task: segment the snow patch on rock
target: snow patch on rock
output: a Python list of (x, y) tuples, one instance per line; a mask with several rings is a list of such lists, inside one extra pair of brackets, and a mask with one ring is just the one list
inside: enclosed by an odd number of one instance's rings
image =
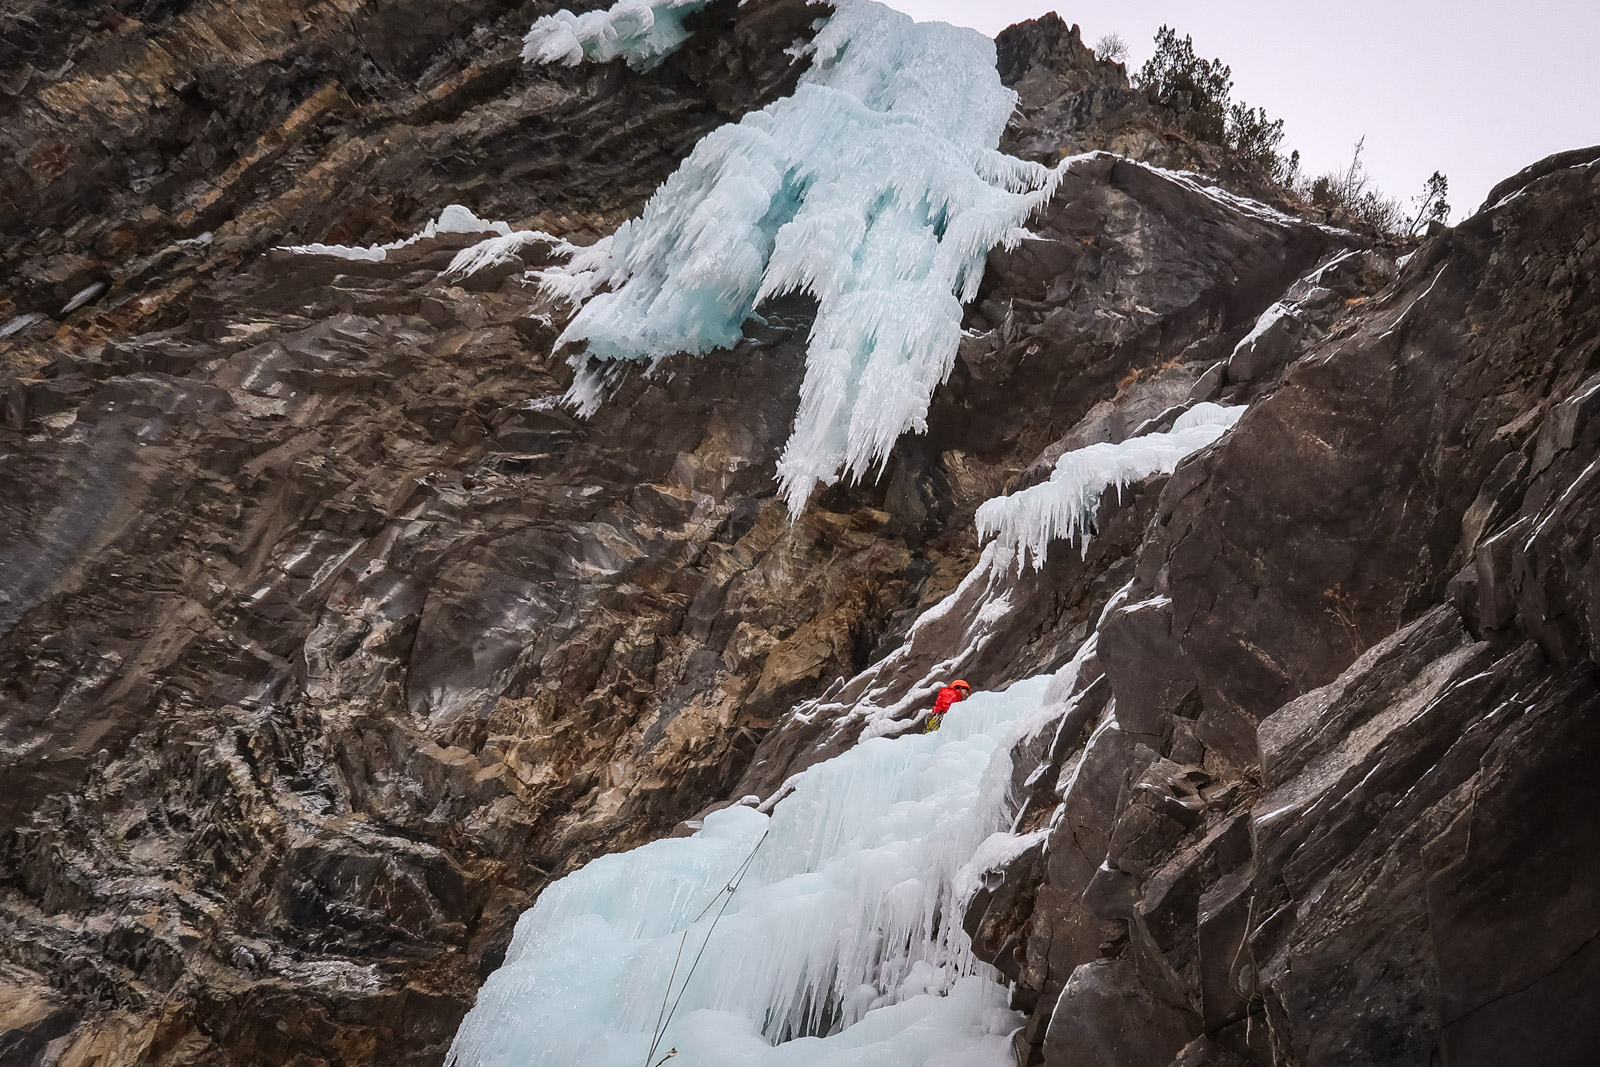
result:
[(328, 256), (355, 261), (384, 262), (390, 252), (442, 234), (464, 234), (491, 232), (506, 237), (513, 233), (508, 223), (481, 219), (467, 207), (458, 204), (445, 207), (436, 220), (432, 220), (418, 233), (402, 240), (369, 246), (330, 245), (317, 243), (287, 247), (288, 251), (302, 254)]

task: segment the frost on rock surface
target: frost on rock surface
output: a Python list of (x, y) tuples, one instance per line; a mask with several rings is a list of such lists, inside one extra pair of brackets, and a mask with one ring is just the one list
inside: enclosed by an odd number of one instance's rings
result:
[(809, 46), (814, 61), (793, 94), (708, 135), (652, 198), (639, 218), (620, 226), (589, 288), (594, 291), (560, 339), (586, 347), (570, 397), (582, 412), (593, 413), (609, 378), (605, 361), (658, 361), (681, 351), (699, 354), (738, 343), (744, 323), (765, 299), (807, 293), (818, 302), (796, 420), (778, 470), (791, 511), (798, 513), (817, 484), (868, 473), (905, 430), (922, 430), (933, 390), (948, 376), (957, 350), (963, 304), (975, 297), (990, 249), (1020, 239), (1024, 223), (1053, 193), (1061, 172), (994, 151), (1016, 99), (998, 80), (994, 42), (974, 31), (912, 19), (868, 0), (843, 0)]
[(523, 250), (543, 244), (548, 245), (552, 255), (571, 258), (582, 250), (564, 239), (536, 230), (511, 232), (486, 239), (459, 252), (442, 274), (447, 278), (465, 278), (484, 270), (513, 261), (520, 262), (520, 254)]
[(524, 39), (523, 59), (529, 63), (577, 65), (586, 60), (603, 63), (622, 57), (634, 70), (649, 70), (683, 44), (691, 35), (682, 23), (687, 16), (706, 7), (711, 0), (621, 0), (609, 9), (576, 15), (565, 9), (537, 20)]
[[(449, 1061), (467, 1067), (641, 1067), (667, 995), (679, 1004), (653, 1059), (676, 1047), (683, 1067), (957, 1067), (1010, 1067), (1009, 1033), (1020, 1023), (990, 969), (974, 960), (959, 918), (959, 893), (977, 877), (963, 866), (984, 849), (999, 855), (1008, 847), (1011, 736), (1035, 718), (1052, 679), (1043, 674), (998, 693), (976, 693), (951, 713), (938, 733), (872, 739), (793, 778), (769, 815), (748, 806), (718, 810), (693, 837), (659, 840), (627, 853), (603, 857), (549, 887), (519, 922), (504, 965), (490, 977), (452, 1045)], [(719, 923), (717, 894), (749, 859), (749, 868)], [(684, 989), (691, 960), (700, 959)]]
[(357, 261), (384, 262), (390, 252), (442, 234), (467, 234), (485, 232), (507, 237), (513, 234), (507, 222), (481, 219), (466, 206), (456, 204), (445, 207), (436, 220), (431, 220), (423, 230), (409, 238), (372, 246), (329, 245), (317, 243), (287, 247), (290, 252), (329, 256)]
[(1132, 438), (1116, 444), (1100, 443), (1067, 452), (1059, 458), (1048, 481), (1007, 496), (991, 499), (979, 507), (975, 518), (980, 537), (994, 537), (998, 545), (1021, 565), (1042, 566), (1050, 541), (1063, 538), (1077, 540), (1086, 547), (1102, 494), (1109, 487), (1121, 488), (1157, 473), (1171, 473), (1182, 459), (1219, 439), (1247, 409), (1200, 402), (1178, 418), (1171, 431)]

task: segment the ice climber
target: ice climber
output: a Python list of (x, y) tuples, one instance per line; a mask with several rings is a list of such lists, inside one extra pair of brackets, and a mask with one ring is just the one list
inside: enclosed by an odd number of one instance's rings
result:
[(965, 680), (957, 680), (939, 690), (931, 716), (924, 732), (933, 732), (939, 729), (944, 716), (952, 705), (965, 699), (970, 695), (971, 687)]

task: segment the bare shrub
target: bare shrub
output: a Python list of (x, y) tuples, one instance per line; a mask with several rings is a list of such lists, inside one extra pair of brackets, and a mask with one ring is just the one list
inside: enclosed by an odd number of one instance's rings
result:
[(1102, 36), (1096, 43), (1093, 50), (1097, 58), (1105, 62), (1122, 63), (1126, 62), (1129, 54), (1129, 49), (1125, 40), (1118, 34), (1113, 32)]
[(1407, 215), (1399, 202), (1384, 195), (1375, 185), (1362, 160), (1365, 140), (1364, 136), (1354, 146), (1351, 162), (1343, 169), (1326, 173), (1312, 181), (1302, 194), (1313, 206), (1328, 212), (1331, 217), (1344, 219), (1384, 233), (1398, 233)]

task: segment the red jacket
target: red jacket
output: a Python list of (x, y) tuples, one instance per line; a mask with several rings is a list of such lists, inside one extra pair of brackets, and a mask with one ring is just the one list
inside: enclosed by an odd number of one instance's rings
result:
[(941, 715), (947, 712), (952, 705), (965, 699), (968, 694), (963, 690), (954, 686), (945, 686), (939, 690), (933, 710), (933, 715)]

